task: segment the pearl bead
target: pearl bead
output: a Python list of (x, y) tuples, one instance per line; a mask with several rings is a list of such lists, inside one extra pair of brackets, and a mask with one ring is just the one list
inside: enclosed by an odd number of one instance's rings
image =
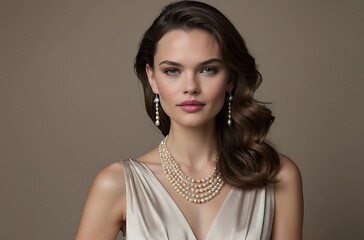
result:
[[(214, 171), (206, 177), (201, 179), (195, 179), (191, 178), (184, 173), (180, 168), (178, 164), (169, 152), (166, 145), (167, 136), (159, 145), (159, 155), (160, 159), (163, 169), (164, 173), (172, 185), (180, 195), (188, 201), (198, 204), (204, 203), (212, 199), (219, 194), (224, 184), (223, 180), (221, 179), (221, 175), (218, 171), (216, 167), (212, 170)], [(157, 124), (158, 118), (155, 125), (159, 126)]]
[(229, 118), (227, 121), (227, 125), (230, 126), (232, 125), (232, 120)]

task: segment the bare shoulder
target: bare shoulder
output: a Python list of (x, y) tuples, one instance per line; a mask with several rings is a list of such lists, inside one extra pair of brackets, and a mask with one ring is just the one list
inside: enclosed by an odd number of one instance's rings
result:
[(291, 159), (284, 155), (280, 155), (280, 169), (277, 176), (277, 182), (274, 187), (275, 201), (275, 212), (271, 240), (291, 240), (293, 239), (298, 240), (302, 239), (303, 211), (303, 197), (301, 173), (297, 165)]
[(112, 163), (99, 171), (96, 176), (94, 180), (91, 188), (91, 192), (97, 192), (97, 194), (101, 194), (105, 196), (115, 197), (119, 197), (123, 195), (125, 191), (125, 187), (124, 172), (122, 164), (118, 163)]
[(77, 240), (90, 239), (115, 239), (125, 215), (125, 187), (124, 172), (121, 163), (113, 163), (99, 171), (93, 182), (85, 204), (76, 238)]
[(280, 154), (280, 169), (277, 175), (278, 185), (286, 184), (290, 183), (295, 184), (293, 183), (300, 184), (302, 181), (301, 174), (299, 169), (295, 162), (293, 160), (286, 156), (282, 154)]

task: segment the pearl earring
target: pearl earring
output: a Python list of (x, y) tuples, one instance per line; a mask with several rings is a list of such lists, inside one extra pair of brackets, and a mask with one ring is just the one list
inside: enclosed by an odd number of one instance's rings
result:
[(231, 103), (233, 99), (233, 97), (230, 91), (229, 94), (227, 98), (228, 104), (228, 114), (227, 125), (230, 127), (232, 124), (231, 109)]
[(154, 99), (155, 107), (155, 112), (156, 110), (155, 114), (156, 116), (155, 119), (156, 117), (155, 121), (155, 125), (158, 126), (160, 125), (159, 110), (159, 101), (160, 101), (158, 97), (158, 95), (157, 93)]

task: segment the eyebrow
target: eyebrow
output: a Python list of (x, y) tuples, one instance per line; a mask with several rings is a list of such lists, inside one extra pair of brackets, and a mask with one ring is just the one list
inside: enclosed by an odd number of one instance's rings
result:
[[(217, 58), (212, 58), (210, 59), (200, 63), (199, 66), (202, 66), (207, 65), (213, 63), (222, 63), (222, 60)], [(182, 67), (182, 64), (172, 61), (168, 60), (166, 60), (162, 61), (159, 65), (161, 65), (165, 64), (174, 66), (178, 67)]]

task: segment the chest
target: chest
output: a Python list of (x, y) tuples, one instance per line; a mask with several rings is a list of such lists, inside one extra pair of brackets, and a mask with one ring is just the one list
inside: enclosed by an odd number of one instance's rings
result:
[(148, 169), (141, 166), (141, 168), (130, 172), (126, 171), (126, 214), (126, 227), (127, 239), (148, 239), (165, 240), (170, 239), (193, 240), (243, 239), (248, 240), (269, 239), (271, 227), (273, 221), (274, 205), (274, 195), (273, 188), (248, 191), (224, 186), (220, 194), (211, 201), (203, 204), (193, 204), (188, 202), (177, 193), (169, 184), (168, 180), (155, 174)]
[(189, 202), (185, 199), (180, 196), (173, 188), (167, 187), (166, 188), (171, 198), (181, 212), (188, 224), (191, 229), (198, 240), (205, 239), (207, 235), (224, 204), (225, 200), (229, 194), (232, 187), (225, 185), (219, 195), (207, 203), (199, 204)]
[(205, 203), (201, 204), (192, 203), (188, 201), (180, 195), (169, 181), (161, 169), (155, 169), (155, 175), (158, 180), (163, 187), (169, 195), (170, 199), (176, 206), (185, 219), (194, 234), (198, 240), (205, 239), (214, 222), (223, 206), (225, 201), (231, 190), (231, 186), (225, 184), (218, 195), (211, 200)]

